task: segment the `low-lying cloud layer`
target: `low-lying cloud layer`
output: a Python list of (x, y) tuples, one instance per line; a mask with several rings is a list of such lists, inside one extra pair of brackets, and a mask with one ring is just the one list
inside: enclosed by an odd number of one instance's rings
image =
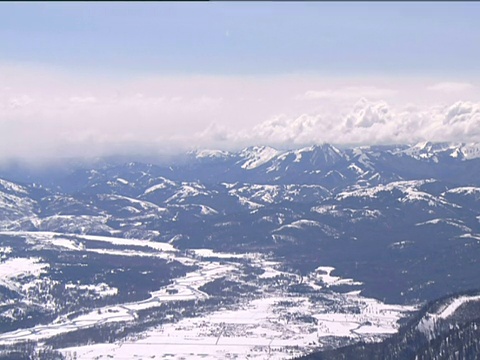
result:
[(480, 142), (480, 89), (475, 82), (447, 81), (432, 79), (336, 79), (299, 75), (254, 78), (250, 77), (190, 76), (150, 77), (131, 79), (113, 79), (89, 76), (73, 76), (37, 69), (2, 66), (0, 70), (0, 158), (4, 160), (14, 158), (33, 159), (57, 157), (176, 153), (193, 148), (211, 148), (234, 149), (256, 144), (265, 144), (283, 148), (327, 142), (337, 144), (369, 144), (412, 143), (426, 140), (437, 141)]
[(459, 101), (449, 106), (435, 106), (424, 109), (411, 108), (397, 109), (390, 107), (388, 103), (382, 101), (372, 102), (362, 98), (353, 105), (348, 114), (341, 116), (325, 116), (321, 114), (308, 115), (304, 114), (294, 118), (278, 117), (264, 122), (254, 127), (252, 131), (236, 134), (224, 134), (223, 139), (234, 142), (239, 140), (247, 142), (252, 141), (280, 146), (284, 145), (293, 146), (323, 142), (339, 144), (392, 144), (413, 143), (426, 140), (437, 141), (480, 142), (480, 103), (476, 103)]

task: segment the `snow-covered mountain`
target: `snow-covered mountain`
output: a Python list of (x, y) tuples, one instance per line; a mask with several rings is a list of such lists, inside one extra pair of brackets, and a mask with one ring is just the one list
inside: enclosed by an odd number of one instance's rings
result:
[[(294, 150), (279, 150), (264, 146), (251, 147), (237, 152), (210, 150), (195, 151), (167, 164), (102, 161), (98, 166), (69, 168), (68, 172), (52, 169), (46, 174), (4, 170), (0, 175), (0, 271), (4, 279), (0, 284), (0, 321), (3, 325), (0, 346), (11, 346), (25, 340), (41, 341), (56, 348), (74, 347), (93, 340), (104, 343), (142, 334), (156, 341), (158, 326), (194, 329), (203, 324), (205, 313), (224, 318), (224, 311), (233, 316), (227, 332), (246, 346), (236, 354), (255, 354), (255, 345), (266, 351), (278, 340), (275, 355), (302, 354), (316, 345), (336, 346), (358, 340), (375, 340), (397, 329), (396, 321), (386, 321), (388, 305), (394, 320), (407, 316), (420, 303), (454, 292), (480, 288), (478, 265), (480, 250), (480, 159), (477, 144), (427, 144), (341, 148), (326, 144)], [(250, 308), (266, 335), (266, 342), (258, 342), (252, 323), (240, 327), (235, 319)], [(227, 330), (212, 319), (211, 335), (199, 334), (219, 344)], [(328, 327), (339, 313), (349, 314), (347, 330)], [(267, 318), (283, 323), (289, 326), (275, 328)], [(194, 335), (185, 329), (180, 344)], [(304, 332), (315, 335), (297, 338), (295, 334)], [(291, 323), (280, 317), (284, 313)]]

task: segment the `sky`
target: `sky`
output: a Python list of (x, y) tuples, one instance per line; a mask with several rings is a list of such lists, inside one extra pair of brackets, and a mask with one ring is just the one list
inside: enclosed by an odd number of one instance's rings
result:
[(77, 2), (0, 2), (0, 160), (60, 158), (64, 157), (175, 153), (200, 148), (235, 150), (252, 145), (268, 145), (280, 148), (292, 148), (327, 142), (345, 146), (435, 141), (480, 142), (480, 2), (263, 2), (112, 2), (99, 3)]

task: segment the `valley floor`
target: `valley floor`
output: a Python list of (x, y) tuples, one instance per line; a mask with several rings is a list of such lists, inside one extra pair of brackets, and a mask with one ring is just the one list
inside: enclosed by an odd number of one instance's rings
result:
[[(354, 290), (362, 285), (352, 279), (342, 279), (332, 275), (334, 267), (320, 266), (306, 277), (286, 271), (279, 262), (258, 253), (233, 254), (215, 252), (209, 249), (199, 249), (180, 252), (171, 245), (154, 243), (148, 241), (80, 235), (62, 240), (62, 234), (34, 232), (8, 234), (25, 237), (30, 241), (87, 253), (89, 249), (119, 256), (154, 256), (190, 266), (196, 269), (174, 279), (170, 284), (151, 292), (148, 299), (94, 308), (80, 315), (65, 314), (50, 323), (0, 334), (0, 345), (14, 344), (26, 340), (42, 343), (56, 336), (81, 330), (117, 324), (143, 322), (139, 313), (169, 303), (176, 314), (157, 325), (112, 343), (98, 343), (66, 347), (59, 350), (68, 358), (83, 359), (196, 359), (256, 358), (261, 359), (287, 359), (315, 350), (361, 340), (368, 341), (377, 341), (398, 330), (398, 320), (418, 309), (413, 306), (387, 305), (377, 300), (363, 297), (360, 290)], [(237, 301), (231, 303), (219, 301), (215, 306), (203, 307), (208, 301), (220, 296), (207, 286), (220, 281), (247, 286), (252, 290), (247, 293), (237, 292)], [(136, 245), (139, 251), (108, 249), (109, 244), (119, 244), (125, 242)], [(30, 266), (38, 276), (46, 264), (29, 261), (25, 270)], [(335, 287), (352, 287), (351, 291), (336, 292)], [(92, 248), (92, 244), (100, 241), (105, 249)], [(188, 316), (179, 315), (187, 308), (194, 311)], [(22, 272), (16, 269), (16, 273), (5, 276), (13, 279)], [(114, 289), (107, 289), (105, 296), (114, 296)]]

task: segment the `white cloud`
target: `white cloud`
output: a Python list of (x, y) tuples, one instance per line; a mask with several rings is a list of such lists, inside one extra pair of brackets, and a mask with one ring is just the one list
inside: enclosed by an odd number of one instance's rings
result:
[(10, 108), (14, 109), (15, 108), (19, 108), (27, 106), (33, 102), (33, 100), (30, 96), (26, 95), (16, 95), (18, 96), (13, 96), (9, 98), (6, 102), (1, 105), (4, 108)]
[(471, 84), (466, 82), (440, 82), (435, 84), (428, 87), (426, 88), (429, 90), (449, 93), (450, 92), (461, 92), (470, 90), (474, 88), (475, 87)]
[(356, 100), (362, 98), (379, 99), (393, 96), (397, 93), (394, 89), (382, 88), (371, 86), (350, 86), (334, 89), (316, 90), (311, 90), (307, 91), (303, 94), (296, 96), (296, 99), (303, 100), (315, 100), (319, 99), (330, 100)]
[(264, 142), (280, 146), (310, 143), (316, 141), (318, 137), (318, 131), (323, 128), (324, 123), (321, 115), (309, 115), (305, 114), (291, 120), (283, 116), (276, 117), (262, 123), (254, 127), (251, 132), (246, 132), (243, 137), (247, 139), (249, 138), (248, 134), (253, 134), (252, 137), (256, 143), (260, 143)]
[(233, 149), (256, 144), (266, 144), (284, 148), (326, 142), (341, 144), (397, 143), (425, 140), (480, 141), (479, 103), (472, 101), (480, 98), (479, 88), (471, 87), (461, 93), (463, 101), (458, 102), (458, 93), (438, 92), (427, 90), (428, 85), (439, 81), (411, 79), (333, 79), (311, 76), (230, 77), (226, 76), (171, 76), (122, 79), (69, 75), (38, 69), (0, 66), (0, 159), (76, 156), (98, 156), (115, 154), (176, 152), (195, 147)]
[(69, 98), (70, 101), (76, 103), (93, 103), (97, 102), (97, 99), (95, 97), (91, 96), (74, 96)]
[(445, 115), (444, 124), (448, 125), (452, 125), (456, 123), (464, 123), (476, 118), (480, 115), (480, 108), (479, 104), (468, 102), (463, 102), (459, 101), (449, 107)]
[(220, 126), (216, 123), (211, 123), (206, 129), (196, 134), (195, 133), (195, 138), (202, 143), (206, 144), (213, 142), (219, 143), (232, 140), (232, 136), (226, 127)]
[(367, 128), (371, 127), (376, 124), (385, 124), (386, 122), (391, 120), (391, 114), (388, 105), (384, 102), (372, 103), (363, 98), (355, 104), (353, 111), (349, 114), (345, 120), (346, 127), (351, 128), (359, 128), (357, 127)]
[(450, 106), (434, 106), (424, 109), (410, 108), (410, 110), (401, 110), (392, 108), (384, 101), (372, 102), (362, 99), (353, 105), (349, 113), (343, 116), (339, 115), (335, 116), (310, 115), (304, 114), (297, 117), (289, 118), (282, 116), (268, 120), (256, 126), (250, 131), (246, 131), (236, 136), (230, 134), (225, 137), (231, 139), (240, 140), (244, 143), (262, 143), (277, 146), (295, 146), (326, 142), (337, 144), (349, 144), (353, 145), (372, 144), (412, 143), (424, 141), (480, 142), (480, 103), (458, 102)]

